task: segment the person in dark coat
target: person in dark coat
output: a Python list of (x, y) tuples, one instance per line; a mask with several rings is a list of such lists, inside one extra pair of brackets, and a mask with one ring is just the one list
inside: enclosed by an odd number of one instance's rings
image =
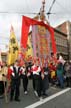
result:
[(3, 73), (2, 68), (3, 68), (1, 64), (0, 65), (0, 98), (3, 98), (4, 94), (4, 86), (3, 77)]
[(67, 87), (71, 87), (71, 63), (68, 61), (66, 61), (64, 65), (64, 72), (66, 79), (66, 85)]
[[(11, 87), (10, 98), (10, 102), (11, 100), (12, 102), (13, 98), (16, 100), (14, 101), (18, 101), (19, 102), (20, 101), (19, 97), (20, 93), (20, 75), (21, 77), (20, 67), (18, 65), (18, 61), (16, 60), (14, 64), (15, 65), (11, 67), (11, 72), (12, 70), (11, 77)], [(15, 98), (14, 97), (14, 95), (15, 93)]]
[(48, 81), (49, 70), (47, 65), (45, 65), (42, 70), (44, 74), (44, 78), (42, 80), (42, 89), (43, 95), (47, 96), (47, 94), (48, 96), (47, 91), (49, 87), (49, 79)]
[(21, 67), (21, 76), (23, 84), (24, 93), (25, 95), (29, 92), (27, 91), (28, 81), (27, 72), (25, 64)]

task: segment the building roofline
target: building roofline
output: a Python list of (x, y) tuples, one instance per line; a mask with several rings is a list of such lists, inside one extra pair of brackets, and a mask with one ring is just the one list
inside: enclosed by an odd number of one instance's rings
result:
[(66, 37), (67, 37), (67, 34), (64, 33), (54, 28), (54, 31)]
[(66, 20), (62, 22), (55, 27), (57, 28), (62, 25), (68, 22), (69, 23), (71, 24), (71, 21), (67, 20)]

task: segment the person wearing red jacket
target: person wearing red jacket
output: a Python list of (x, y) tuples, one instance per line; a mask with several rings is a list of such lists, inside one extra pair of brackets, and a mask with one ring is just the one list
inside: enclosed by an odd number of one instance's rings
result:
[(11, 80), (11, 75), (13, 70), (12, 66), (8, 66), (8, 70), (7, 79), (10, 80)]
[(37, 63), (33, 63), (32, 68), (31, 66), (31, 71), (30, 69), (28, 74), (29, 76), (32, 72), (33, 78), (33, 87), (34, 85), (33, 89), (34, 87), (34, 92), (36, 96), (37, 96), (41, 99), (42, 98), (41, 95), (41, 68)]

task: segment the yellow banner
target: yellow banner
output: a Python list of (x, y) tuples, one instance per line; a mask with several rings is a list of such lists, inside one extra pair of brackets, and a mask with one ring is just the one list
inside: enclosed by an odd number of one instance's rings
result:
[(7, 58), (8, 62), (7, 60), (8, 65), (10, 65), (14, 63), (18, 58), (18, 50), (19, 52), (18, 42), (15, 35), (13, 27), (11, 25), (10, 37), (9, 46), (8, 59)]
[(31, 37), (29, 35), (28, 39), (27, 48), (26, 54), (26, 58), (32, 57), (33, 56), (33, 52), (31, 42)]

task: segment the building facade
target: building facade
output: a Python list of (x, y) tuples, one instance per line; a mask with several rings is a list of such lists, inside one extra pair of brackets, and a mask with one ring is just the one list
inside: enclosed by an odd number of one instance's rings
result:
[(56, 43), (57, 53), (62, 53), (62, 54), (66, 60), (67, 58), (68, 60), (68, 48), (67, 35), (55, 29), (55, 39)]
[(55, 28), (55, 38), (56, 42), (57, 50), (58, 53), (62, 53), (65, 59), (67, 59), (71, 60), (71, 22), (67, 21), (68, 22), (65, 22), (62, 24)]

